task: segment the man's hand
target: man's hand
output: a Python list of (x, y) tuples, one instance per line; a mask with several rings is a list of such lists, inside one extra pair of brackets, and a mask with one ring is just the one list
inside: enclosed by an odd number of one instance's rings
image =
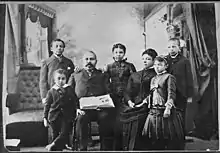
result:
[(82, 69), (77, 66), (75, 66), (74, 72), (76, 72), (76, 73), (80, 71), (82, 71), (80, 70)]
[(107, 66), (106, 63), (102, 69), (102, 72), (107, 72)]
[(189, 97), (187, 100), (188, 103), (192, 103), (192, 97)]
[(46, 127), (48, 127), (49, 124), (46, 118), (43, 119), (44, 125)]
[(43, 104), (47, 103), (46, 102), (46, 98), (43, 98), (42, 101)]
[(77, 109), (76, 111), (77, 115), (76, 113), (77, 117), (79, 115), (85, 115), (85, 112), (83, 110)]
[(133, 108), (135, 104), (130, 100), (128, 102), (129, 107)]

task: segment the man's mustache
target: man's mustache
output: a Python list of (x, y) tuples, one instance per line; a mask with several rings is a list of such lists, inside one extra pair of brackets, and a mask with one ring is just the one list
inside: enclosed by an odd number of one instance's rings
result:
[(86, 67), (88, 66), (92, 66), (93, 68), (93, 64), (92, 63), (88, 63), (87, 62)]

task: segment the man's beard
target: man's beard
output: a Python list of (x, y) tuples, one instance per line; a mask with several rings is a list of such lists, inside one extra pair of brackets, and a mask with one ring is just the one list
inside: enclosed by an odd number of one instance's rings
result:
[(90, 63), (87, 63), (85, 67), (89, 70), (90, 70), (94, 69), (94, 65)]

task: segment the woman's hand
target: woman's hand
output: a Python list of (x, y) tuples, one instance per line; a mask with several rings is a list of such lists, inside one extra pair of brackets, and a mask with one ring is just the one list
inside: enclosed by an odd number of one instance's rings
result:
[(45, 117), (43, 120), (45, 128), (46, 126), (47, 128), (49, 124), (47, 119)]
[(147, 98), (145, 98), (142, 102), (141, 104), (135, 105), (135, 107), (139, 107), (143, 106), (143, 105), (148, 103)]
[(130, 99), (128, 102), (129, 107), (134, 108), (134, 104), (135, 105)]
[(76, 113), (77, 117), (79, 115), (85, 115), (85, 111), (79, 109), (78, 108), (76, 112), (77, 114)]
[(167, 106), (164, 112), (163, 117), (165, 118), (169, 117), (171, 112), (170, 113), (170, 108), (168, 107)]

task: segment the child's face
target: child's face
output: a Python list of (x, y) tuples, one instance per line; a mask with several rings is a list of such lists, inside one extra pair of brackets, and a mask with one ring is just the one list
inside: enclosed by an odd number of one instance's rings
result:
[(168, 44), (168, 53), (172, 56), (176, 55), (179, 51), (180, 49), (178, 43), (178, 41), (169, 41)]
[(56, 73), (54, 76), (54, 81), (57, 86), (62, 87), (65, 83), (66, 85), (66, 76), (63, 74)]
[(154, 63), (154, 68), (156, 73), (158, 74), (164, 71), (165, 69), (166, 71), (167, 66), (165, 62), (160, 62), (156, 60)]
[(150, 55), (146, 54), (145, 53), (142, 57), (142, 60), (145, 68), (149, 68), (149, 67), (153, 66), (154, 62), (152, 57)]
[(113, 51), (113, 56), (116, 61), (120, 61), (124, 58), (125, 54), (124, 50), (120, 48), (115, 48)]
[(52, 43), (51, 50), (52, 52), (57, 55), (61, 55), (64, 51), (64, 44), (60, 41), (55, 41)]

